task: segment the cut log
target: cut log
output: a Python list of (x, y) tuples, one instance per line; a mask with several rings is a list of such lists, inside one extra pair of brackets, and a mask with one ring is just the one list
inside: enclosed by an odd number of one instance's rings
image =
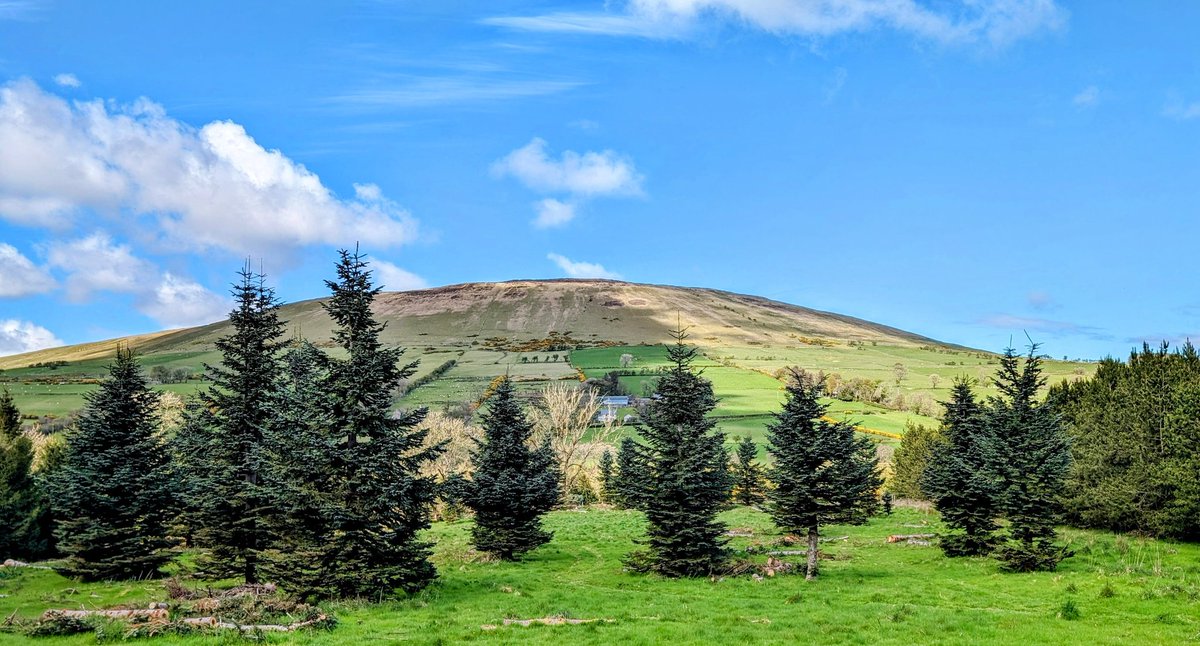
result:
[(929, 543), (926, 539), (934, 538), (936, 534), (929, 533), (927, 534), (900, 534), (888, 536), (887, 541), (889, 543), (924, 541), (924, 545)]
[(285, 625), (279, 624), (241, 624), (219, 621), (217, 617), (183, 618), (182, 623), (191, 626), (205, 628), (226, 629), (244, 631), (289, 632), (323, 623), (329, 618), (323, 614), (314, 619)]
[(52, 609), (45, 611), (41, 617), (42, 622), (62, 617), (77, 618), (101, 617), (134, 621), (158, 621), (165, 622), (169, 620), (169, 612), (163, 608), (151, 608), (148, 609), (85, 610)]

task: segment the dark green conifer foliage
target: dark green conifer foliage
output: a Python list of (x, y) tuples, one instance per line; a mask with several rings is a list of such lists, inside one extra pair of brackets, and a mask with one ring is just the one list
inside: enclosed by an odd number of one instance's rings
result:
[(882, 484), (874, 444), (867, 437), (855, 435), (854, 424), (823, 419), (828, 407), (818, 402), (822, 386), (808, 383), (800, 374), (796, 374), (786, 388), (786, 400), (782, 410), (774, 415), (774, 421), (767, 426), (768, 451), (775, 461), (768, 475), (776, 486), (768, 495), (770, 502), (769, 511), (776, 525), (784, 532), (808, 536), (808, 549), (806, 578), (811, 580), (818, 575), (817, 550), (820, 525), (831, 523), (862, 523), (877, 507), (876, 489)]
[(179, 465), (187, 482), (189, 510), (185, 513), (191, 523), (195, 542), (207, 550), (199, 561), (201, 573), (213, 578), (241, 577), (248, 583), (258, 583), (259, 552), (267, 546), (266, 519), (270, 509), (264, 501), (261, 483), (263, 438), (280, 370), (279, 353), (284, 326), (278, 317), (279, 303), (272, 290), (264, 285), (264, 276), (251, 271), (248, 264), (238, 272), (239, 280), (232, 288), (235, 305), (228, 318), (233, 331), (214, 342), (223, 355), (219, 366), (207, 366), (208, 377), (214, 385), (199, 395), (199, 403), (180, 431), (188, 437), (176, 438), (175, 447), (184, 447)]
[(731, 465), (732, 476), (735, 483), (734, 494), (734, 500), (740, 504), (748, 506), (757, 504), (763, 500), (763, 469), (757, 460), (758, 446), (750, 436), (746, 436), (737, 446), (736, 455)]
[(535, 450), (527, 445), (534, 430), (516, 399), (511, 381), (505, 377), (498, 385), (481, 420), (484, 435), (472, 457), (474, 469), (466, 504), (475, 512), (472, 541), (477, 550), (493, 554), (504, 560), (515, 560), (525, 553), (549, 541), (552, 533), (542, 529), (541, 517), (555, 506), (559, 499), (559, 469), (548, 440)]
[(610, 493), (613, 502), (624, 509), (632, 509), (645, 510), (649, 496), (648, 470), (642, 448), (633, 438), (625, 437), (620, 442), (616, 459), (617, 472), (613, 475)]
[(157, 575), (159, 567), (170, 558), (164, 511), (174, 507), (170, 458), (158, 433), (155, 407), (160, 396), (149, 387), (130, 349), (118, 349), (116, 359), (98, 390), (85, 394), (85, 407), (75, 426), (67, 432), (67, 446), (64, 464), (54, 472), (51, 489), (53, 507), (56, 512), (58, 548), (68, 557), (56, 570), (61, 574), (86, 580), (135, 579)]
[(20, 414), (9, 391), (0, 389), (0, 558), (39, 559), (48, 556), (52, 550), (51, 526), (48, 503), (41, 484), (31, 472), (34, 454), (32, 442), (22, 433)]
[(884, 491), (881, 497), (882, 510), (884, 514), (890, 516), (893, 512), (893, 494), (889, 491)]
[(603, 502), (612, 502), (612, 493), (614, 481), (614, 476), (615, 462), (611, 450), (606, 449), (600, 458), (598, 467), (600, 483), (600, 500)]
[(944, 439), (940, 429), (908, 422), (901, 443), (894, 453), (892, 467), (893, 472), (889, 484), (889, 489), (895, 496), (916, 500), (927, 500), (928, 496), (921, 484), (935, 449), (940, 446)]
[(1004, 568), (1013, 571), (1053, 570), (1071, 552), (1054, 543), (1056, 536), (1055, 526), (1061, 521), (1060, 501), (1071, 462), (1070, 442), (1063, 428), (1060, 416), (1050, 401), (1037, 401), (1038, 390), (1046, 383), (1041, 371), (1041, 360), (1035, 343), (1022, 361), (1011, 347), (1006, 350), (994, 381), (1002, 395), (989, 398), (986, 419), (990, 434), (998, 445), (995, 467), (999, 482), (999, 508), (1008, 522), (1008, 539), (997, 551)]
[(262, 553), (264, 574), (290, 593), (311, 600), (337, 597), (342, 594), (337, 578), (328, 575), (339, 567), (329, 546), (333, 543), (334, 519), (341, 500), (337, 492), (338, 469), (335, 460), (338, 438), (333, 435), (332, 401), (324, 388), (324, 354), (309, 341), (296, 341), (281, 357), (281, 372), (278, 386), (271, 401), (272, 415), (264, 434), (263, 453), (263, 496), (274, 512), (266, 517), (272, 544)]
[(732, 483), (727, 469), (728, 455), (724, 447), (724, 435), (707, 416), (717, 404), (711, 383), (691, 368), (698, 351), (685, 343), (686, 333), (682, 328), (671, 333), (676, 342), (668, 347), (669, 371), (658, 380), (656, 397), (648, 407), (642, 436), (645, 444), (641, 452), (646, 457), (647, 479), (645, 510), (648, 522), (649, 565), (651, 569), (665, 576), (707, 576), (721, 570), (728, 557), (724, 526), (716, 516), (728, 501)]
[(997, 544), (997, 519), (1000, 514), (998, 498), (999, 484), (995, 469), (999, 449), (983, 410), (975, 398), (968, 378), (955, 380), (951, 400), (944, 404), (946, 410), (940, 438), (935, 443), (920, 485), (934, 503), (950, 532), (940, 538), (941, 547), (947, 556), (975, 556), (989, 554)]
[(417, 428), (427, 410), (391, 412), (392, 393), (400, 382), (414, 374), (416, 363), (400, 364), (403, 349), (383, 346), (379, 337), (385, 325), (376, 321), (370, 307), (381, 288), (374, 286), (364, 255), (341, 249), (336, 281), (326, 281), (333, 295), (323, 306), (335, 323), (334, 340), (345, 350), (345, 358), (327, 357), (322, 389), (330, 396), (331, 469), (326, 519), (330, 538), (321, 557), (327, 587), (341, 597), (380, 597), (392, 595), (397, 588), (410, 592), (424, 588), (437, 574), (429, 559), (431, 544), (418, 538), (417, 533), (427, 527), (436, 493), (434, 480), (420, 475), (420, 467), (441, 452), (441, 446), (422, 448), (427, 433)]

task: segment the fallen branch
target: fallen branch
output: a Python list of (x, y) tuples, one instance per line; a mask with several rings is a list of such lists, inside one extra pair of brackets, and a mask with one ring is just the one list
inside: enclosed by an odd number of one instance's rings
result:
[(838, 537), (820, 538), (819, 541), (822, 542), (847, 541), (849, 537), (848, 535), (845, 535)]
[(156, 608), (146, 609), (93, 610), (77, 610), (53, 609), (45, 611), (41, 617), (40, 621), (49, 621), (59, 618), (70, 618), (85, 619), (91, 617), (101, 617), (134, 621), (158, 621), (165, 622), (169, 620), (169, 613), (165, 608)]
[[(548, 617), (528, 619), (503, 619), (503, 625), (517, 625), (527, 627), (534, 624), (549, 625), (574, 625), (592, 623), (602, 621), (607, 623), (614, 620), (608, 619), (576, 619), (559, 616)], [(480, 626), (484, 630), (495, 630), (498, 626), (494, 624), (484, 624)]]
[(888, 536), (887, 543), (894, 543), (905, 542), (919, 544), (928, 544), (928, 540), (925, 539), (935, 538), (936, 534), (929, 533), (927, 534), (900, 534)]
[(18, 567), (23, 568), (48, 570), (53, 569), (48, 566), (36, 565), (13, 559), (6, 559), (0, 565), (0, 567), (7, 567), (14, 568)]
[(229, 629), (243, 631), (288, 632), (321, 624), (328, 620), (327, 615), (322, 614), (313, 619), (289, 624), (241, 624), (230, 622), (223, 622), (212, 616), (195, 618), (185, 618), (181, 620), (184, 624), (195, 627), (204, 628)]

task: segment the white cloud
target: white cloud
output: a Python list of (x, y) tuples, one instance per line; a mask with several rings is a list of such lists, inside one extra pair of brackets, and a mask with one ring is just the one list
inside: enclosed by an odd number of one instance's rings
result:
[(421, 277), (386, 261), (374, 259), (370, 261), (370, 268), (375, 274), (375, 283), (382, 286), (388, 291), (403, 291), (424, 289), (428, 287), (428, 283)]
[(622, 278), (620, 274), (607, 270), (600, 264), (584, 262), (575, 262), (559, 254), (549, 253), (546, 257), (555, 263), (570, 278), (601, 278), (618, 280)]
[(547, 141), (535, 137), (529, 144), (510, 153), (493, 164), (492, 171), (497, 176), (512, 176), (533, 190), (544, 192), (565, 192), (585, 196), (608, 195), (640, 195), (642, 190), (641, 184), (643, 180), (630, 160), (611, 150), (579, 154), (573, 151), (565, 151), (557, 161), (547, 154)]
[(261, 147), (239, 124), (220, 120), (198, 129), (168, 117), (162, 107), (145, 99), (124, 106), (98, 101), (68, 103), (26, 79), (0, 86), (0, 217), (21, 223), (55, 227), (69, 227), (83, 210), (90, 209), (115, 218), (127, 212), (158, 223), (158, 234), (173, 245), (196, 249), (216, 247), (247, 253), (260, 253), (319, 243), (347, 245), (364, 239), (381, 248), (402, 244), (416, 238), (416, 223), (406, 211), (377, 192), (347, 200), (338, 198), (317, 175), (277, 151)]
[(1164, 116), (1181, 121), (1200, 118), (1200, 101), (1187, 102), (1176, 96), (1170, 98), (1162, 113)]
[(575, 217), (575, 208), (572, 204), (552, 198), (545, 198), (534, 204), (538, 216), (534, 221), (534, 225), (539, 228), (551, 228), (565, 225)]
[(79, 80), (74, 74), (66, 73), (62, 73), (54, 76), (54, 82), (59, 86), (71, 88), (77, 88), (81, 86), (81, 82)]
[(993, 46), (1003, 46), (1043, 31), (1060, 28), (1066, 21), (1067, 13), (1052, 0), (963, 0), (938, 2), (911, 0), (627, 0), (619, 11), (561, 12), (535, 16), (505, 16), (486, 19), (485, 23), (519, 30), (635, 36), (654, 38), (676, 38), (688, 36), (706, 19), (738, 24), (780, 35), (826, 37), (849, 32), (889, 29), (909, 34), (921, 39), (948, 44), (986, 43)]
[(56, 288), (56, 282), (44, 268), (37, 267), (14, 247), (5, 243), (0, 243), (0, 298), (11, 298), (43, 293)]
[(230, 310), (230, 302), (195, 282), (166, 272), (153, 290), (142, 295), (138, 301), (138, 309), (168, 328), (184, 327), (205, 324), (224, 319)]
[(63, 345), (63, 341), (59, 339), (47, 329), (31, 322), (12, 319), (0, 320), (0, 356), (18, 354)]
[(358, 89), (329, 99), (329, 103), (363, 109), (390, 108), (426, 108), (450, 104), (494, 102), (526, 97), (550, 95), (571, 90), (584, 85), (577, 81), (531, 80), (519, 80), (479, 77), (457, 78), (422, 78), (400, 85), (381, 83), (375, 86)]
[(1075, 106), (1082, 108), (1089, 108), (1093, 107), (1099, 102), (1100, 96), (1100, 89), (1096, 86), (1092, 85), (1085, 88), (1075, 95), (1072, 100)]
[(48, 249), (48, 261), (51, 266), (67, 272), (66, 289), (68, 299), (77, 302), (86, 301), (95, 291), (134, 292), (141, 290), (146, 283), (152, 281), (156, 272), (150, 263), (135, 257), (130, 246), (115, 243), (106, 233), (96, 233), (87, 237), (67, 242), (53, 242)]

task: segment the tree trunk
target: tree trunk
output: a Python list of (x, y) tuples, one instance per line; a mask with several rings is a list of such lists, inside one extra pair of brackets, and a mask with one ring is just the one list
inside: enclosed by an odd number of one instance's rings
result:
[(806, 580), (814, 580), (818, 574), (818, 539), (819, 535), (817, 525), (813, 524), (809, 529), (808, 534), (808, 546), (807, 559)]

